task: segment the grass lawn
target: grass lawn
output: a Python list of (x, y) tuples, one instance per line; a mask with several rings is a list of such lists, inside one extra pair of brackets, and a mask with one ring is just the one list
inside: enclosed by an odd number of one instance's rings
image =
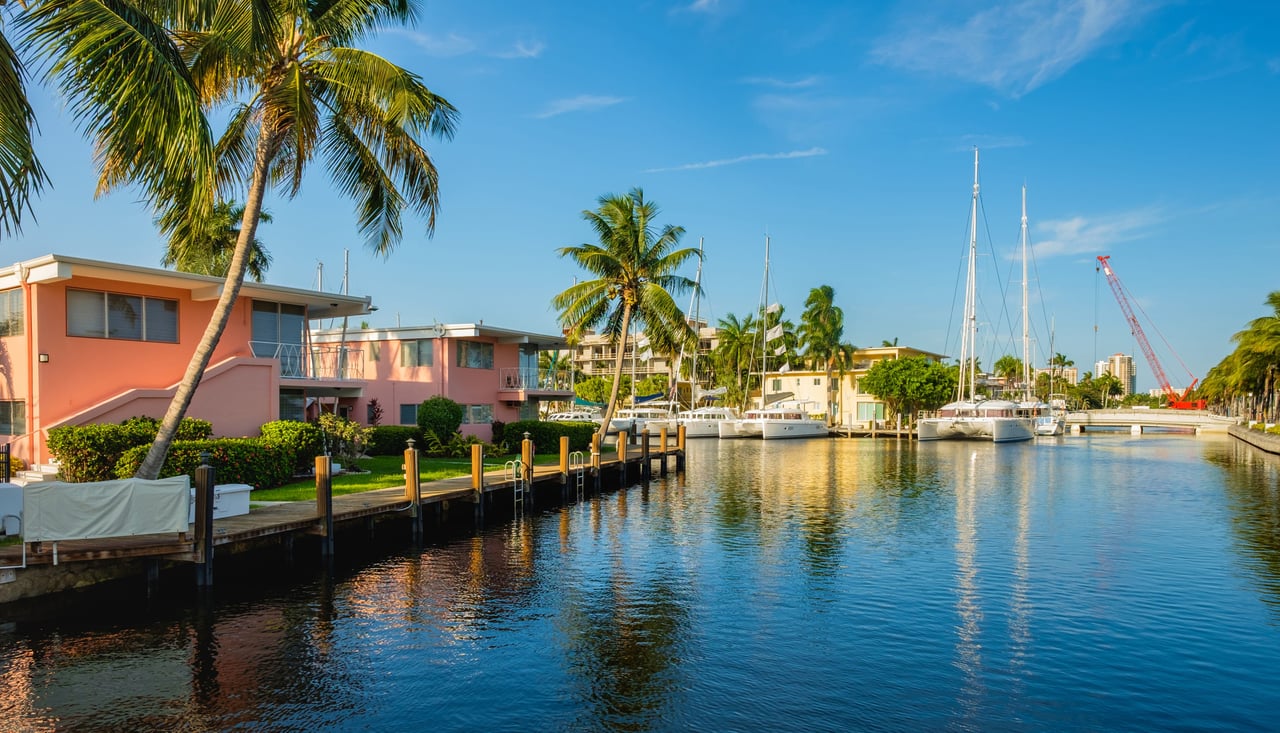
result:
[[(402, 471), (403, 456), (378, 456), (359, 460), (357, 467), (366, 473), (346, 473), (332, 477), (332, 489), (335, 496), (405, 485)], [(315, 500), (315, 481), (311, 477), (269, 489), (255, 489), (251, 495), (251, 502), (302, 501)], [(419, 462), (420, 478), (423, 483), (452, 477), (470, 475), (471, 466), (470, 459), (422, 457)], [(501, 469), (507, 461), (518, 457), (513, 454), (502, 456), (486, 456), (485, 467), (487, 471)], [(534, 463), (538, 465), (558, 463), (559, 453), (535, 455)]]

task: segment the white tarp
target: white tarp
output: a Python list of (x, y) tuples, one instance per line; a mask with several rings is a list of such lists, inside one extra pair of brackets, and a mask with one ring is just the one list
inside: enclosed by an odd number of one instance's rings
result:
[(30, 485), (24, 488), (23, 540), (29, 542), (86, 539), (186, 531), (190, 499), (189, 476), (184, 475), (158, 480), (129, 479), (83, 483), (43, 482)]

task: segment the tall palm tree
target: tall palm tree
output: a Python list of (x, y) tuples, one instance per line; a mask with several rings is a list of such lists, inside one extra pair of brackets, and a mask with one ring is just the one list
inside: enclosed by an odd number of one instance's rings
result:
[(679, 248), (679, 241), (684, 232), (683, 227), (667, 225), (655, 231), (653, 221), (660, 210), (654, 202), (646, 200), (640, 187), (624, 195), (606, 195), (599, 198), (597, 211), (585, 210), (582, 215), (595, 231), (599, 243), (564, 247), (558, 250), (560, 257), (568, 257), (597, 277), (577, 283), (554, 297), (551, 305), (561, 312), (560, 320), (575, 339), (589, 330), (597, 330), (608, 337), (616, 349), (613, 383), (599, 431), (603, 440), (617, 404), (628, 338), (633, 319), (642, 326), (651, 339), (668, 344), (689, 338), (690, 327), (673, 297), (699, 287), (695, 281), (675, 273), (690, 259), (700, 255), (696, 248)]
[[(740, 319), (734, 314), (729, 313), (717, 323), (717, 345), (713, 354), (717, 369), (717, 383), (730, 389), (735, 398), (733, 401), (738, 408), (745, 407), (745, 395), (750, 392), (749, 369), (754, 350), (754, 345), (757, 334), (757, 324), (753, 316), (749, 314)], [(744, 383), (744, 374), (748, 375)]]
[[(161, 222), (161, 228), (174, 230), (162, 261), (163, 265), (184, 272), (223, 277), (227, 274), (239, 237), (245, 207), (230, 201), (222, 201), (215, 205), (212, 219), (203, 226), (187, 228), (178, 226), (170, 227)], [(271, 257), (260, 240), (255, 237), (250, 244), (250, 254), (246, 274), (256, 282), (262, 282), (271, 263)], [(270, 213), (263, 210), (259, 216), (259, 221), (269, 223), (273, 220)], [(177, 212), (170, 210), (169, 215), (174, 216)]]
[(35, 154), (33, 139), (36, 123), (35, 117), (26, 95), (26, 69), (17, 51), (2, 32), (12, 6), (0, 0), (0, 235), (9, 235), (20, 231), (21, 219), (25, 211), (30, 211), (30, 199), (49, 181)]
[(837, 403), (830, 398), (832, 387), (832, 376), (838, 363), (848, 360), (853, 349), (852, 345), (843, 342), (844, 317), (843, 310), (834, 304), (834, 289), (827, 284), (811, 289), (806, 301), (798, 333), (799, 340), (805, 351), (805, 356), (810, 368), (824, 368), (829, 393), (826, 407), (828, 425), (834, 424)]
[[(191, 79), (206, 108), (230, 107), (230, 121), (217, 146), (217, 180), (224, 195), (244, 193), (244, 215), (222, 293), (138, 476), (151, 479), (158, 475), (172, 438), (220, 338), (244, 280), (268, 182), (289, 198), (298, 194), (307, 165), (320, 155), (339, 190), (356, 200), (359, 228), (372, 252), (387, 257), (402, 238), (402, 212), (406, 207), (425, 217), (427, 235), (433, 233), (438, 203), (437, 170), (419, 138), (429, 134), (450, 139), (458, 113), (450, 103), (430, 90), (417, 75), (354, 45), (380, 27), (412, 21), (418, 9), (414, 0), (353, 0), (343, 3), (269, 3), (250, 0), (216, 0), (217, 12), (189, 19), (176, 35)], [(169, 236), (188, 237), (208, 216), (186, 216), (167, 208), (162, 216)]]

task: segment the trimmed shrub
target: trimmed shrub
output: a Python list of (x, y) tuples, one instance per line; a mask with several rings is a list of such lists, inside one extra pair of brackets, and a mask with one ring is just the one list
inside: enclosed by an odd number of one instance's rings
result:
[(433, 433), (442, 440), (458, 432), (462, 422), (464, 408), (458, 403), (446, 397), (436, 396), (426, 400), (419, 405), (417, 411), (417, 423), (425, 438), (428, 432)]
[[(86, 482), (114, 479), (114, 467), (124, 453), (137, 446), (148, 448), (154, 442), (160, 421), (154, 418), (142, 416), (127, 419), (118, 424), (98, 424), (79, 426), (62, 426), (49, 431), (48, 451), (59, 461), (61, 479), (70, 482)], [(211, 422), (185, 417), (180, 423), (175, 439), (190, 439), (183, 436), (207, 438), (212, 432)]]
[[(186, 474), (194, 480), (196, 470), (201, 464), (201, 452), (210, 453), (209, 464), (215, 468), (215, 481), (219, 484), (239, 483), (251, 485), (255, 488), (271, 488), (288, 482), (293, 476), (292, 454), (286, 446), (261, 438), (222, 438), (209, 440), (173, 441), (159, 476), (164, 477)], [(114, 478), (126, 478), (134, 475), (146, 456), (149, 446), (137, 446), (126, 451), (113, 468)]]
[(422, 451), (425, 455), (439, 457), (465, 458), (471, 455), (471, 446), (475, 444), (483, 445), (487, 454), (495, 455), (501, 452), (499, 448), (491, 443), (487, 443), (475, 436), (464, 435), (456, 431), (447, 442), (441, 440), (433, 433), (427, 433), (424, 437)]
[(305, 470), (312, 468), (314, 457), (323, 454), (324, 437), (322, 432), (316, 424), (289, 420), (278, 420), (261, 425), (260, 432), (263, 440), (284, 447), (290, 456), (291, 470)]
[(370, 455), (386, 456), (391, 455), (402, 455), (407, 448), (407, 440), (411, 438), (415, 440), (416, 446), (421, 447), (423, 443), (422, 437), (419, 427), (397, 425), (393, 426), (375, 426), (365, 451)]
[(545, 453), (554, 452), (558, 450), (560, 436), (569, 436), (570, 450), (590, 450), (591, 437), (598, 428), (597, 424), (590, 422), (517, 421), (504, 425), (504, 441), (509, 450), (518, 451), (526, 431), (535, 445), (535, 450)]
[(505, 422), (494, 420), (491, 424), (491, 441), (493, 444), (500, 445), (505, 442)]

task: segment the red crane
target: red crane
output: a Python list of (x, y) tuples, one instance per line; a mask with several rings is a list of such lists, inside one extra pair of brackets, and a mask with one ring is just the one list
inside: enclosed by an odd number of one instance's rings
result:
[(1191, 385), (1180, 395), (1174, 391), (1139, 322), (1130, 305), (1120, 282), (1109, 264), (1110, 256), (1097, 256), (1097, 258), (1113, 293), (1123, 312), (1130, 326), (1131, 331), (1137, 340), (1160, 386), (1168, 399), (1168, 407), (1175, 409), (1205, 409), (1206, 400), (1192, 400), (1187, 399), (1199, 380), (1193, 378)]

